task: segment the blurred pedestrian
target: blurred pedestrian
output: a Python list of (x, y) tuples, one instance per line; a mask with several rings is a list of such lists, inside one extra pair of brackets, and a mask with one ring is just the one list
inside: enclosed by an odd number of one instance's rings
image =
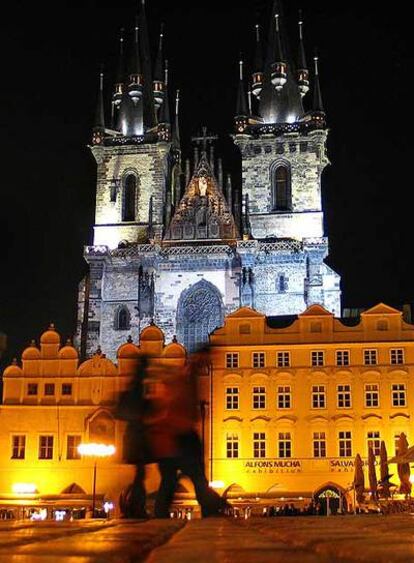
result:
[(161, 377), (164, 390), (154, 402), (151, 414), (146, 420), (146, 425), (151, 445), (153, 458), (157, 461), (161, 477), (161, 481), (155, 503), (155, 518), (168, 518), (170, 513), (169, 508), (175, 492), (179, 477), (179, 472), (189, 477), (194, 485), (197, 500), (200, 505), (203, 517), (216, 515), (229, 506), (213, 489), (209, 488), (203, 467), (203, 448), (196, 427), (199, 415), (199, 405), (197, 389), (197, 380), (200, 370), (204, 369), (209, 360), (207, 350), (203, 350), (191, 355), (184, 368), (167, 369)]
[(135, 473), (134, 480), (121, 496), (120, 503), (123, 516), (127, 518), (147, 518), (146, 505), (146, 493), (144, 485), (145, 473), (145, 464), (149, 462), (149, 453), (144, 424), (144, 420), (148, 413), (149, 403), (145, 400), (143, 383), (148, 370), (148, 357), (141, 356), (127, 390), (121, 394), (115, 413), (115, 417), (127, 422), (124, 440), (124, 458), (127, 463), (135, 465)]

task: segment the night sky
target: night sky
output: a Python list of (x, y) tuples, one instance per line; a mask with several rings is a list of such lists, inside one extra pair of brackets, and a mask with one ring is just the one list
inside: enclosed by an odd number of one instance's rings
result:
[[(0, 308), (0, 330), (9, 334), (9, 350), (6, 361), (19, 353), (31, 338), (37, 338), (52, 320), (64, 338), (74, 333), (78, 282), (84, 274), (83, 245), (91, 242), (95, 191), (95, 164), (87, 146), (93, 121), (99, 64), (103, 61), (107, 67), (106, 85), (109, 93), (117, 57), (119, 28), (133, 29), (136, 0), (120, 0), (116, 3), (93, 0), (34, 3), (14, 0), (1, 22), (2, 77), (0, 90), (1, 156), (1, 197), (0, 220), (2, 246)], [(284, 1), (294, 40), (298, 8), (304, 8), (306, 42), (309, 61), (316, 45), (320, 55), (321, 84), (330, 127), (329, 154), (333, 165), (324, 173), (323, 188), (326, 228), (330, 238), (329, 264), (342, 276), (343, 306), (369, 306), (381, 300), (395, 305), (414, 300), (414, 285), (411, 273), (412, 223), (410, 201), (412, 167), (411, 130), (412, 102), (409, 19), (399, 12), (385, 11), (367, 2)], [(243, 6), (240, 0), (194, 2), (146, 0), (152, 40), (155, 48), (161, 20), (166, 24), (166, 55), (170, 62), (172, 87), (182, 89), (181, 133), (186, 147), (190, 136), (203, 125), (223, 136), (232, 132), (236, 95), (239, 51), (251, 58), (254, 35), (252, 29), (258, 18), (266, 23), (272, 0), (254, 0)], [(228, 167), (235, 172), (235, 154), (224, 140), (224, 155)]]

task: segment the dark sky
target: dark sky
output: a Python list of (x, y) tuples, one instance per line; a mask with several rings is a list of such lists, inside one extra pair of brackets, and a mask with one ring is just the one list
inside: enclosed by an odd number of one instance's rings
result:
[[(123, 26), (128, 30), (133, 28), (136, 0), (120, 0), (116, 3), (93, 0), (36, 3), (14, 0), (6, 17), (2, 17), (0, 38), (2, 55), (0, 96), (1, 150), (1, 198), (0, 221), (2, 249), (0, 307), (0, 329), (9, 335), (9, 357), (16, 356), (32, 337), (37, 338), (52, 319), (65, 338), (74, 332), (77, 286), (85, 270), (81, 248), (91, 240), (95, 190), (95, 165), (87, 147), (94, 113), (99, 63), (104, 61), (110, 74), (116, 63), (118, 29)], [(317, 0), (285, 0), (285, 8), (294, 34), (298, 8), (304, 8), (309, 59), (316, 44), (321, 58), (321, 80), (330, 129), (329, 153), (333, 165), (324, 174), (323, 188), (326, 224), (331, 244), (330, 263), (342, 276), (343, 305), (368, 306), (381, 300), (393, 304), (414, 301), (414, 285), (411, 273), (412, 223), (410, 202), (412, 161), (411, 134), (412, 101), (409, 14), (393, 13), (368, 2), (337, 2)], [(160, 20), (166, 23), (166, 48), (172, 74), (173, 87), (182, 88), (182, 136), (186, 140), (204, 124), (221, 135), (231, 133), (235, 105), (239, 51), (251, 55), (253, 28), (259, 13), (264, 23), (272, 0), (254, 0), (243, 6), (240, 0), (213, 0), (201, 2), (146, 0), (152, 38), (156, 43)]]

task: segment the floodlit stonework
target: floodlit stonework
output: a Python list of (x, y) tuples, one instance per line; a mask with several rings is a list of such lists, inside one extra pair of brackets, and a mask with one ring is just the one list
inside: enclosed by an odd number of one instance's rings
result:
[[(276, 13), (272, 14), (269, 41), (282, 62), (275, 63), (256, 54), (252, 79), (254, 99), (248, 104), (242, 62), (236, 111), (234, 142), (240, 152), (241, 185), (224, 174), (222, 162), (214, 152), (214, 139), (205, 132), (197, 138), (193, 162), (184, 162), (180, 142), (178, 93), (176, 98), (175, 117), (170, 116), (167, 68), (163, 73), (162, 37), (155, 65), (151, 68), (145, 9), (143, 5), (130, 63), (131, 75), (125, 77), (123, 37), (121, 43), (119, 71), (112, 97), (112, 116), (110, 128), (105, 120), (102, 77), (91, 149), (97, 164), (97, 191), (93, 246), (85, 248), (85, 258), (89, 265), (89, 275), (80, 283), (77, 341), (82, 357), (89, 357), (100, 345), (113, 360), (118, 347), (130, 333), (135, 340), (140, 330), (152, 320), (164, 330), (167, 340), (175, 335), (190, 350), (207, 341), (209, 332), (222, 325), (224, 316), (242, 306), (251, 306), (269, 316), (298, 313), (317, 302), (336, 315), (340, 315), (340, 277), (325, 263), (329, 250), (328, 240), (324, 232), (321, 193), (321, 178), (328, 161), (326, 153), (327, 129), (320, 88), (317, 65), (312, 76), (307, 66), (302, 36), (299, 44), (300, 60), (288, 60), (286, 24), (281, 17), (277, 33), (273, 24)], [(265, 52), (258, 36), (257, 53)], [(311, 88), (314, 100), (308, 100), (306, 94)]]

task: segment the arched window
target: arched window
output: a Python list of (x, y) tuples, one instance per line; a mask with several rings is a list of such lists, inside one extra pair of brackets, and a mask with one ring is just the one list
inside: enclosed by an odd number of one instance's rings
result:
[(137, 180), (136, 176), (134, 174), (130, 174), (125, 178), (124, 185), (123, 212), (122, 217), (122, 221), (135, 221), (136, 217), (136, 202)]
[(192, 286), (181, 294), (177, 309), (177, 335), (178, 339), (186, 348), (190, 352), (194, 351), (198, 346), (208, 343), (208, 337), (211, 332), (223, 324), (223, 306), (221, 297), (219, 292), (215, 286), (204, 280), (201, 281)]
[(125, 306), (121, 306), (115, 313), (114, 326), (116, 330), (128, 330), (130, 327), (130, 315), (128, 310)]
[(286, 165), (278, 165), (274, 172), (273, 183), (273, 209), (277, 211), (289, 211), (291, 208), (291, 196), (290, 175), (290, 171)]

